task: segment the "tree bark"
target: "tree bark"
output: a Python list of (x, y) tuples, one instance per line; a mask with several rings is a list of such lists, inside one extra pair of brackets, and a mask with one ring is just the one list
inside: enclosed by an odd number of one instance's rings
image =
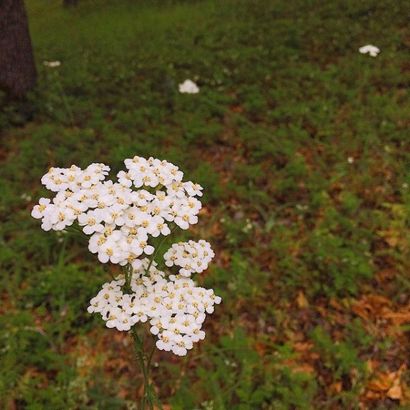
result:
[(24, 97), (28, 91), (34, 88), (37, 76), (28, 25), (28, 22), (23, 0), (0, 0), (0, 89), (5, 90), (8, 95), (18, 99)]
[(63, 0), (63, 5), (67, 7), (73, 6), (77, 5), (78, 1), (79, 0)]

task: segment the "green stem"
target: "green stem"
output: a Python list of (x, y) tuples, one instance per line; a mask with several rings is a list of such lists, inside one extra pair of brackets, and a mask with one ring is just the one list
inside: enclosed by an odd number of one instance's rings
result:
[[(139, 410), (146, 410), (147, 407), (150, 410), (154, 410), (154, 402), (158, 404), (159, 408), (163, 410), (153, 386), (150, 382), (149, 378), (152, 360), (155, 349), (155, 341), (148, 356), (145, 352), (144, 347), (144, 343), (134, 326), (130, 331), (134, 342), (134, 346), (136, 354), (143, 376), (144, 381), (143, 384), (143, 393), (139, 403)], [(132, 265), (127, 265), (124, 269), (125, 280), (124, 289), (125, 292), (131, 293), (131, 281), (133, 270)], [(168, 236), (164, 236), (159, 243), (151, 257), (148, 265), (145, 271), (147, 275), (156, 257), (167, 237)], [(176, 229), (176, 225), (171, 229), (171, 233)]]
[(75, 235), (83, 240), (87, 240), (87, 237), (84, 233), (82, 229), (77, 225), (69, 225), (71, 226), (67, 226), (62, 232), (66, 232), (66, 233)]
[(147, 368), (148, 372), (148, 376), (149, 376), (151, 369), (151, 365), (152, 359), (155, 349), (155, 340), (151, 349), (150, 353), (148, 357)]
[(124, 267), (124, 274), (125, 278), (124, 291), (129, 294), (132, 293), (131, 284), (131, 282), (133, 271), (132, 265), (129, 264)]
[(149, 273), (150, 267), (151, 267), (153, 262), (154, 262), (155, 258), (159, 251), (161, 247), (165, 240), (166, 240), (167, 236), (164, 236), (159, 243), (155, 250), (150, 259), (150, 261), (145, 271), (145, 275), (147, 275)]
[(170, 234), (166, 236), (163, 236), (161, 240), (155, 250), (150, 259), (148, 266), (145, 271), (145, 275), (147, 275), (149, 272), (151, 266), (154, 261), (156, 256), (160, 250), (165, 241), (167, 240), (170, 235), (174, 232), (177, 227), (177, 225), (176, 225), (172, 227), (170, 231)]
[(65, 260), (65, 253), (67, 241), (67, 237), (63, 237), (63, 241), (58, 258), (57, 265), (59, 269), (59, 270), (63, 267)]
[(154, 347), (147, 358), (144, 349), (144, 344), (142, 339), (139, 335), (135, 327), (130, 331), (134, 341), (134, 345), (138, 361), (141, 368), (144, 380), (142, 398), (141, 396), (139, 407), (140, 410), (145, 410), (147, 405), (148, 405), (149, 410), (153, 410), (154, 401), (155, 397), (155, 391), (150, 383), (149, 378), (151, 363), (154, 351)]

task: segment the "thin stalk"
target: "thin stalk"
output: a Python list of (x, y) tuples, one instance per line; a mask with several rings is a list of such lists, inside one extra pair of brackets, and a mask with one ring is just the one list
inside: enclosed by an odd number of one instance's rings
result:
[[(132, 327), (130, 332), (134, 342), (134, 346), (138, 362), (142, 371), (143, 379), (143, 393), (139, 403), (139, 410), (154, 410), (154, 402), (158, 404), (159, 408), (162, 410), (162, 407), (157, 396), (154, 388), (150, 382), (149, 378), (151, 369), (152, 360), (155, 349), (155, 342), (153, 345), (148, 355), (146, 354), (143, 340), (138, 333), (135, 326)], [(124, 289), (125, 292), (131, 293), (131, 282), (133, 270), (132, 265), (127, 265), (124, 269), (125, 280)], [(159, 243), (150, 259), (149, 263), (144, 273), (147, 275), (154, 261), (156, 256), (167, 238), (167, 236), (164, 236)], [(171, 229), (171, 233), (176, 229), (176, 225)]]
[(148, 407), (149, 410), (153, 410), (153, 400), (155, 396), (153, 396), (152, 393), (156, 394), (150, 383), (149, 379), (149, 375), (153, 353), (154, 349), (152, 349), (148, 357), (146, 355), (144, 349), (144, 344), (138, 333), (134, 326), (131, 330), (131, 334), (134, 341), (134, 345), (138, 361), (140, 365), (142, 372), (144, 381), (143, 384), (143, 393), (139, 405), (139, 410), (144, 410)]
[(125, 280), (124, 289), (126, 293), (131, 293), (131, 282), (133, 270), (131, 264), (130, 266), (129, 264), (124, 267), (124, 272)]
[[(150, 410), (153, 410), (153, 406), (154, 402), (157, 404), (160, 410), (164, 410), (155, 391), (153, 383), (148, 386), (149, 392), (149, 398)], [(153, 339), (153, 344), (147, 360), (146, 368), (147, 370), (147, 377), (149, 381), (151, 371), (152, 369), (152, 360), (156, 345), (155, 346), (155, 342)]]
[(82, 229), (77, 225), (69, 225), (71, 226), (67, 226), (62, 232), (66, 232), (66, 233), (74, 235), (78, 237), (83, 240), (87, 240), (87, 238)]
[(163, 236), (161, 240), (155, 250), (150, 259), (150, 261), (145, 271), (145, 274), (148, 274), (151, 266), (154, 261), (156, 256), (164, 243), (168, 238), (174, 231), (177, 227), (177, 225), (176, 225), (170, 230), (170, 234), (166, 236)]
[(151, 371), (151, 365), (152, 359), (155, 349), (155, 342), (154, 342), (149, 355), (148, 358), (147, 365), (148, 377)]
[(148, 274), (151, 266), (155, 259), (155, 258), (164, 242), (166, 240), (167, 236), (164, 236), (159, 243), (155, 250), (150, 259), (150, 261), (145, 271), (145, 274)]

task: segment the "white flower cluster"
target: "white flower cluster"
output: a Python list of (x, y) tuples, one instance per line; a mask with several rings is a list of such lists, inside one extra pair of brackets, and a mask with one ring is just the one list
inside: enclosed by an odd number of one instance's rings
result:
[(152, 264), (147, 275), (145, 272), (148, 267), (149, 262), (146, 258), (139, 269), (134, 270), (130, 285), (133, 294), (124, 293), (123, 288), (126, 279), (119, 278), (103, 285), (97, 296), (91, 299), (88, 313), (98, 312), (106, 323), (107, 327), (127, 332), (136, 323), (149, 321), (151, 333), (158, 337), (156, 344), (158, 349), (172, 352), (181, 356), (186, 355), (188, 350), (192, 349), (194, 343), (204, 339), (206, 333), (201, 329), (207, 313), (213, 313), (215, 304), (221, 303), (221, 298), (215, 295), (213, 290), (196, 286), (193, 280), (173, 275), (166, 279), (164, 272), (160, 271)]
[(215, 295), (213, 290), (197, 286), (189, 277), (195, 272), (200, 273), (206, 269), (214, 254), (209, 243), (203, 240), (175, 243), (164, 255), (165, 265), (179, 267), (179, 274), (165, 277), (165, 273), (156, 268), (154, 248), (150, 243), (150, 238), (169, 235), (175, 225), (185, 230), (198, 221), (198, 214), (202, 206), (197, 197), (202, 196), (202, 187), (189, 181), (183, 183), (183, 173), (173, 164), (153, 158), (136, 157), (124, 161), (126, 169), (117, 173), (117, 182), (105, 180), (111, 168), (99, 163), (91, 164), (84, 170), (74, 165), (69, 168), (52, 168), (42, 178), (42, 184), (56, 195), (51, 199), (42, 198), (32, 211), (32, 217), (41, 220), (43, 230), (63, 231), (75, 223), (74, 229), (81, 230), (89, 237), (88, 248), (103, 263), (110, 262), (126, 266), (126, 274), (104, 285), (98, 294), (91, 301), (87, 311), (100, 313), (107, 327), (127, 332), (138, 322), (150, 322), (150, 332), (158, 337), (156, 345), (161, 350), (171, 351), (177, 355), (185, 355), (195, 342), (204, 339), (206, 333), (201, 329), (207, 313), (213, 313), (214, 305), (221, 303), (221, 298)]
[(188, 79), (183, 82), (184, 83), (179, 84), (179, 91), (180, 93), (193, 94), (199, 93), (199, 88), (196, 83), (189, 79)]
[(209, 263), (215, 255), (209, 243), (205, 240), (201, 240), (197, 242), (191, 240), (187, 242), (181, 242), (173, 244), (171, 248), (164, 254), (165, 264), (169, 267), (176, 266), (180, 267), (179, 274), (185, 277), (190, 277), (192, 273), (201, 273), (207, 269)]
[(362, 54), (368, 54), (372, 57), (378, 57), (376, 56), (380, 53), (380, 49), (378, 47), (371, 45), (366, 45), (359, 48), (359, 52)]
[(132, 264), (135, 269), (141, 264), (140, 255), (153, 255), (154, 249), (148, 242), (150, 236), (170, 235), (172, 223), (183, 229), (187, 229), (198, 221), (198, 214), (203, 204), (195, 197), (202, 196), (202, 187), (189, 181), (183, 182), (183, 172), (176, 166), (166, 161), (152, 158), (147, 159), (137, 156), (124, 161), (127, 170), (117, 173), (118, 182), (104, 181), (110, 169), (104, 164), (92, 164), (83, 170), (74, 165), (69, 168), (52, 168), (43, 176), (42, 181), (46, 188), (57, 193), (53, 199), (41, 198), (38, 205), (34, 206), (31, 216), (42, 220), (42, 230), (63, 230), (77, 221), (85, 234), (90, 235), (89, 251), (98, 255), (98, 259), (103, 263), (110, 262), (122, 265)]

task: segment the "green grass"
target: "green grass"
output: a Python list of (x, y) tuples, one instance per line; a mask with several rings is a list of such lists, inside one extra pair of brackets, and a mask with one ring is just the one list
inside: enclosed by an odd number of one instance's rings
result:
[[(396, 326), (374, 307), (366, 321), (354, 307), (371, 294), (386, 298), (393, 313), (408, 307), (409, 279), (410, 140), (408, 126), (406, 2), (402, 1), (232, 1), (80, 1), (78, 8), (64, 9), (60, 1), (26, 0), (39, 76), (37, 91), (29, 98), (35, 109), (35, 119), (26, 123), (14, 106), (1, 107), (0, 250), (1, 279), (0, 284), (0, 407), (8, 409), (126, 409), (136, 400), (141, 378), (132, 361), (132, 349), (125, 336), (108, 329), (86, 312), (87, 302), (110, 276), (77, 240), (43, 232), (30, 215), (30, 208), (45, 191), (40, 187), (40, 178), (50, 166), (86, 165), (94, 161), (108, 163), (114, 171), (121, 169), (123, 159), (134, 155), (155, 156), (174, 162), (193, 180), (205, 186), (204, 201), (209, 212), (191, 234), (211, 241), (217, 253), (215, 262), (201, 280), (223, 297), (223, 303), (206, 323), (207, 338), (183, 360), (158, 351), (153, 375), (162, 401), (176, 410), (335, 409), (365, 408), (384, 409), (405, 407), (407, 401), (388, 398), (385, 391), (369, 399), (368, 382), (375, 374), (397, 371), (406, 360), (406, 322)], [(196, 95), (179, 95), (177, 85), (188, 77), (196, 81), (202, 90)], [(371, 42), (382, 49), (378, 58), (360, 55), (357, 48)], [(44, 60), (61, 60), (61, 67), (53, 70), (42, 65)], [(410, 375), (401, 375), (403, 391)], [(378, 364), (369, 370), (368, 361)]]

